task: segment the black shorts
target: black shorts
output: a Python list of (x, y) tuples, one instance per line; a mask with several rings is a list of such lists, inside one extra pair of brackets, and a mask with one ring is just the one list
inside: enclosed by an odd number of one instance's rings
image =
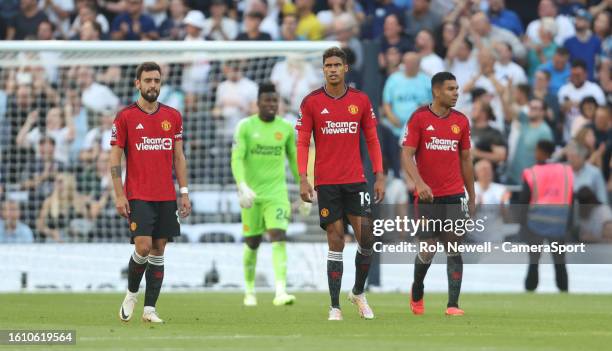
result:
[(434, 198), (433, 203), (425, 202), (418, 200), (416, 207), (416, 219), (424, 218), (429, 220), (426, 227), (421, 229), (417, 234), (418, 237), (423, 239), (434, 238), (445, 232), (443, 229), (450, 227), (449, 221), (452, 221), (454, 226), (458, 220), (465, 220), (469, 218), (469, 214), (467, 202), (467, 198), (463, 192), (462, 194), (451, 195)]
[(154, 239), (167, 238), (169, 242), (173, 242), (173, 237), (180, 235), (180, 225), (178, 213), (177, 201), (155, 201), (129, 200), (130, 207), (129, 226), (131, 238), (131, 243), (134, 243), (134, 237), (139, 236), (150, 236)]
[(370, 195), (367, 189), (366, 183), (354, 183), (350, 184), (339, 184), (321, 185), (317, 186), (317, 195), (319, 210), (320, 226), (325, 230), (328, 224), (332, 223), (349, 215), (364, 217), (369, 217), (371, 213), (370, 204)]

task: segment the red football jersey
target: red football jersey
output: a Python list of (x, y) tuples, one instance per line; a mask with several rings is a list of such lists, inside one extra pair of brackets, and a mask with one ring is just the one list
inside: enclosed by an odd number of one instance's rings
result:
[(327, 94), (323, 87), (314, 91), (304, 98), (301, 105), (299, 118), (295, 128), (310, 135), (313, 130), (316, 151), (315, 162), (315, 186), (327, 184), (343, 184), (365, 182), (360, 151), (360, 129), (376, 126), (376, 117), (367, 95), (360, 91), (349, 87), (343, 96), (335, 98)]
[(143, 111), (135, 102), (119, 112), (115, 118), (112, 130), (111, 145), (116, 145), (124, 150), (126, 157), (126, 180), (124, 185), (126, 196), (128, 200), (134, 199), (148, 201), (167, 201), (176, 200), (176, 192), (173, 177), (173, 158), (175, 141), (182, 140), (183, 127), (180, 113), (176, 110), (160, 103), (157, 110), (150, 114)]
[(416, 148), (415, 158), (419, 173), (423, 180), (431, 189), (434, 197), (439, 197), (464, 193), (464, 183), (460, 166), (460, 152), (471, 148), (469, 122), (466, 116), (452, 108), (447, 116), (439, 117), (427, 105), (417, 109), (413, 114), (408, 123), (402, 145)]

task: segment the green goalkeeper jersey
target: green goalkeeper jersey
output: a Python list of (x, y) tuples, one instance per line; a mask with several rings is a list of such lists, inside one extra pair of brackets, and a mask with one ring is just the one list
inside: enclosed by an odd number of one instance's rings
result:
[(287, 121), (276, 115), (273, 121), (267, 122), (262, 121), (258, 115), (253, 115), (242, 120), (237, 126), (234, 136), (234, 144), (232, 150), (231, 165), (234, 178), (237, 184), (244, 182), (256, 193), (256, 200), (287, 199), (287, 189), (285, 159), (288, 159), (294, 179), (298, 180), (297, 160), (294, 127)]

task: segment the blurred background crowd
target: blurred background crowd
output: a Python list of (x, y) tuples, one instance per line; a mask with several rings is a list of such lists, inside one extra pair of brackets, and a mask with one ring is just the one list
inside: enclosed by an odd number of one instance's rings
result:
[[(584, 215), (576, 240), (612, 242), (612, 212), (609, 205), (612, 183), (610, 176), (612, 148), (611, 72), (612, 44), (611, 28), (612, 0), (549, 0), (517, 1), (489, 0), (73, 0), (5, 0), (0, 3), (0, 37), (7, 40), (134, 41), (302, 41), (337, 40), (349, 55), (350, 84), (367, 92), (378, 110), (380, 138), (388, 177), (388, 203), (406, 204), (413, 186), (401, 170), (399, 145), (405, 126), (415, 108), (431, 101), (430, 76), (446, 69), (456, 76), (462, 93), (456, 108), (471, 118), (473, 151), (477, 181), (477, 203), (497, 205), (512, 202), (520, 188), (522, 171), (535, 164), (535, 147), (539, 140), (550, 140), (557, 146), (553, 159), (569, 163), (574, 171), (576, 200), (601, 207)], [(56, 52), (39, 52), (41, 64), (0, 68), (0, 195), (1, 199), (0, 242), (63, 241), (124, 241), (127, 235), (124, 222), (115, 214), (111, 181), (107, 169), (111, 125), (117, 111), (137, 99), (133, 85), (135, 65), (60, 65)], [(190, 184), (211, 196), (219, 196), (232, 182), (228, 161), (233, 130), (238, 120), (256, 112), (257, 83), (268, 79), (275, 83), (282, 99), (280, 115), (295, 120), (302, 98), (323, 83), (319, 63), (298, 56), (216, 61), (196, 58), (190, 63), (163, 63), (164, 85), (158, 99), (184, 113), (187, 152), (190, 169)], [(190, 221), (238, 222), (238, 210), (229, 210), (226, 217), (206, 200)]]

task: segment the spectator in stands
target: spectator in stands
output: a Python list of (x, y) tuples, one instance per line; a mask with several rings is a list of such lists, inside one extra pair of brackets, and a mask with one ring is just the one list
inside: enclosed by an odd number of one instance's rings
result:
[(333, 21), (333, 26), (332, 36), (328, 39), (339, 41), (340, 43), (340, 47), (344, 49), (349, 48), (354, 54), (355, 61), (351, 67), (351, 71), (360, 73), (363, 65), (364, 57), (363, 48), (361, 42), (358, 38), (358, 24), (355, 19), (355, 17), (348, 13), (344, 13), (337, 16)]
[(364, 14), (361, 5), (356, 0), (327, 0), (328, 9), (317, 12), (317, 18), (321, 24), (325, 27), (326, 35), (330, 35), (334, 33), (333, 24), (336, 18), (343, 14), (347, 14), (351, 16), (357, 24), (364, 20)]
[(584, 127), (589, 124), (593, 123), (595, 115), (598, 105), (596, 100), (591, 96), (587, 96), (580, 101), (579, 110), (580, 114), (575, 118), (571, 125), (570, 130), (570, 135), (572, 138)]
[(169, 6), (169, 0), (144, 0), (144, 9), (143, 13), (148, 15), (152, 18), (154, 22), (156, 27), (159, 28), (159, 27), (167, 17), (167, 13)]
[(506, 117), (503, 109), (502, 98), (506, 89), (503, 84), (499, 82), (495, 74), (495, 58), (492, 52), (488, 50), (481, 50), (478, 54), (478, 60), (479, 70), (473, 73), (472, 77), (464, 86), (462, 90), (463, 94), (459, 99), (464, 101), (461, 103), (468, 112), (472, 107), (464, 102), (469, 99), (466, 94), (470, 94), (474, 89), (479, 88), (484, 89), (495, 115), (496, 119), (491, 125), (501, 131), (504, 131), (504, 121)]
[(595, 134), (596, 142), (598, 146), (603, 143), (612, 142), (612, 117), (611, 108), (608, 104), (607, 106), (599, 106), (595, 112), (595, 115), (593, 121), (593, 127)]
[[(538, 99), (532, 99), (529, 103), (529, 110), (527, 114), (518, 111), (514, 108), (506, 108), (507, 111), (518, 134), (516, 142), (509, 145), (509, 162), (507, 172), (507, 182), (510, 184), (520, 184), (523, 170), (532, 166), (536, 163), (535, 156), (536, 145), (542, 140), (553, 141), (553, 135), (551, 129), (544, 121), (547, 107), (543, 101)], [(507, 104), (507, 98), (505, 103)]]
[(393, 3), (393, 0), (376, 0), (372, 1), (363, 2), (365, 16), (362, 34), (362, 39), (378, 39), (382, 37), (384, 31), (383, 28), (389, 15), (395, 15), (399, 21), (403, 22), (404, 16), (402, 10)]
[(384, 68), (388, 65), (386, 65), (384, 53), (386, 53), (389, 47), (397, 47), (402, 54), (413, 49), (413, 42), (404, 33), (402, 23), (399, 16), (395, 14), (389, 14), (384, 20), (384, 34), (378, 39), (380, 43), (380, 51), (378, 57), (379, 68)]
[(84, 20), (81, 24), (78, 30), (78, 40), (85, 41), (96, 41), (101, 40), (102, 31), (99, 23), (91, 20)]
[(558, 95), (558, 99), (562, 112), (565, 116), (564, 131), (564, 136), (565, 140), (569, 140), (570, 127), (579, 114), (579, 104), (586, 96), (591, 96), (596, 100), (599, 105), (604, 105), (606, 102), (604, 94), (600, 87), (596, 84), (587, 80), (587, 67), (583, 60), (577, 59), (572, 62), (569, 82), (562, 86), (559, 90)]
[(497, 42), (503, 42), (507, 43), (512, 47), (512, 51), (517, 59), (524, 59), (526, 56), (526, 49), (516, 36), (511, 32), (505, 29), (492, 25), (487, 17), (487, 15), (482, 12), (478, 12), (471, 17), (471, 26), (470, 39), (475, 43), (475, 47), (479, 50), (489, 50), (493, 49), (493, 44)]
[(96, 6), (91, 1), (87, 0), (76, 0), (77, 15), (74, 19), (71, 26), (69, 33), (70, 38), (77, 36), (82, 25), (82, 23), (88, 20), (94, 21), (99, 24), (101, 31), (101, 35), (107, 35), (109, 31), (109, 23), (106, 17), (102, 14), (98, 12)]
[(36, 36), (36, 40), (53, 40), (54, 38), (55, 27), (53, 23), (47, 20), (48, 21), (42, 21), (38, 26), (38, 28)]
[(35, 38), (37, 34), (39, 24), (44, 21), (48, 20), (47, 16), (43, 11), (38, 8), (37, 0), (20, 0), (20, 9), (19, 13), (8, 21), (6, 33), (6, 40), (22, 40)]
[(551, 94), (557, 95), (560, 88), (568, 82), (571, 70), (569, 59), (569, 52), (563, 47), (558, 47), (553, 55), (552, 60), (539, 66), (538, 69), (549, 73), (550, 77), (550, 84), (549, 86)]
[(449, 48), (458, 36), (459, 32), (459, 29), (455, 23), (446, 21), (440, 27), (436, 29), (435, 34), (435, 52), (438, 56), (442, 58), (446, 58), (447, 54)]
[(46, 136), (40, 139), (38, 148), (39, 152), (34, 159), (27, 162), (23, 171), (20, 175), (19, 185), (21, 190), (28, 191), (28, 205), (32, 212), (38, 211), (43, 200), (50, 195), (53, 190), (54, 178), (57, 173), (63, 171), (65, 167), (54, 158), (55, 150), (55, 141), (50, 137)]
[(576, 199), (579, 204), (578, 210), (579, 228), (579, 241), (587, 243), (612, 243), (612, 209), (608, 206), (601, 203), (591, 189), (587, 187), (581, 187), (576, 194)]
[(296, 14), (292, 13), (286, 13), (288, 14), (283, 14), (282, 19), (281, 27), (280, 40), (284, 41), (288, 41), (305, 40), (305, 38), (297, 35), (297, 30), (298, 18)]
[(546, 120), (551, 128), (555, 137), (555, 143), (560, 145), (562, 138), (562, 130), (563, 124), (559, 105), (557, 95), (550, 93), (550, 73), (547, 71), (540, 70), (535, 73), (532, 94), (533, 97), (543, 100), (549, 108), (551, 113)]
[(204, 21), (204, 34), (207, 39), (212, 40), (233, 40), (238, 36), (239, 30), (238, 23), (233, 19), (228, 17), (227, 14), (228, 8), (225, 0), (212, 0), (210, 7), (210, 17)]
[(297, 30), (297, 34), (310, 40), (321, 40), (325, 33), (325, 28), (319, 21), (313, 11), (314, 5), (314, 0), (296, 0), (295, 5), (299, 20)]
[(385, 85), (387, 79), (394, 73), (399, 71), (399, 67), (401, 63), (402, 58), (402, 54), (398, 48), (394, 46), (390, 46), (384, 54), (384, 61), (386, 65), (380, 69), (384, 77), (383, 85), (380, 89), (384, 88), (384, 83)]
[(217, 89), (216, 94), (215, 106), (213, 110), (213, 116), (219, 121), (217, 131), (224, 140), (231, 140), (236, 124), (243, 118), (257, 112), (256, 104), (258, 87), (257, 84), (248, 78), (243, 76), (241, 69), (241, 63), (238, 61), (225, 61), (223, 68), (223, 72), (226, 79), (220, 83)]
[(447, 50), (445, 60), (449, 71), (455, 75), (460, 89), (463, 89), (465, 85), (479, 69), (478, 62), (473, 52), (473, 45), (467, 38), (469, 31), (470, 22), (465, 18), (463, 18), (460, 23), (460, 28), (456, 38), (452, 42)]
[(567, 49), (570, 54), (570, 59), (574, 60), (579, 59), (585, 62), (589, 81), (594, 81), (596, 60), (601, 55), (601, 40), (591, 32), (591, 26), (592, 16), (587, 10), (581, 10), (576, 13), (575, 21), (576, 35), (566, 40), (563, 45)]
[(270, 34), (260, 31), (260, 26), (264, 17), (263, 13), (257, 12), (250, 12), (245, 15), (244, 26), (245, 24), (245, 31), (239, 34), (236, 38), (236, 40), (241, 41), (267, 41), (272, 40)]
[(97, 159), (101, 152), (110, 151), (110, 141), (112, 133), (112, 128), (116, 110), (107, 110), (100, 113), (96, 113), (96, 127), (88, 131), (85, 137), (84, 144), (79, 156), (80, 161), (86, 164), (90, 163)]
[(488, 14), (489, 19), (492, 25), (508, 30), (512, 32), (519, 37), (523, 35), (524, 29), (523, 25), (520, 18), (514, 11), (507, 9), (504, 0), (488, 0), (489, 5)]
[(182, 40), (185, 36), (184, 19), (188, 11), (188, 9), (185, 4), (185, 0), (171, 0), (169, 4), (169, 16), (163, 21), (159, 27), (160, 38), (164, 40)]
[(125, 0), (126, 4), (126, 11), (121, 13), (114, 18), (111, 27), (111, 38), (114, 40), (151, 40), (158, 39), (159, 37), (154, 21), (150, 16), (143, 13), (143, 0)]
[(17, 146), (24, 148), (34, 148), (37, 155), (40, 155), (39, 142), (45, 135), (51, 137), (55, 142), (55, 152), (54, 156), (55, 160), (67, 166), (69, 159), (69, 149), (71, 141), (74, 139), (74, 126), (72, 120), (72, 111), (70, 106), (65, 106), (63, 109), (59, 107), (53, 107), (47, 111), (46, 118), (43, 129), (38, 121), (40, 112), (38, 109), (32, 111), (29, 115), (17, 136)]
[(83, 106), (92, 111), (103, 111), (110, 108), (110, 109), (117, 108), (120, 102), (118, 97), (114, 93), (108, 86), (99, 83), (95, 81), (94, 72), (93, 68), (88, 66), (74, 66), (68, 74), (68, 79), (76, 79), (77, 84), (81, 92), (81, 102)]
[(549, 17), (545, 17), (541, 21), (540, 29), (538, 34), (540, 39), (540, 43), (530, 42), (527, 38), (527, 47), (529, 47), (527, 61), (529, 80), (532, 82), (536, 71), (541, 65), (551, 61), (558, 47), (554, 40), (554, 38), (557, 32), (557, 25), (553, 18)]
[(410, 37), (415, 38), (420, 31), (426, 30), (431, 33), (435, 32), (442, 23), (442, 19), (439, 14), (438, 14), (431, 9), (431, 0), (413, 0), (412, 10), (406, 12), (406, 17), (405, 21), (406, 25), (406, 32)]
[(585, 147), (589, 156), (587, 162), (601, 170), (602, 168), (602, 162), (605, 150), (605, 143), (598, 144), (595, 136), (594, 129), (590, 126), (586, 126), (577, 131), (574, 140), (579, 144)]
[(34, 239), (32, 230), (24, 223), (20, 220), (21, 214), (19, 204), (14, 201), (7, 200), (2, 203), (2, 217), (0, 220), (0, 243), (32, 243)]
[(575, 32), (574, 24), (570, 18), (564, 15), (558, 15), (557, 5), (556, 5), (554, 0), (540, 0), (538, 7), (538, 13), (539, 19), (534, 20), (527, 25), (526, 35), (532, 43), (541, 44), (539, 33), (541, 24), (543, 18), (550, 17), (556, 21), (557, 32), (554, 40), (557, 45), (563, 45), (566, 39), (574, 36)]
[(509, 81), (514, 85), (525, 84), (527, 83), (527, 77), (523, 68), (512, 60), (513, 55), (511, 46), (505, 42), (499, 42), (494, 45), (498, 58), (494, 66), (495, 74), (498, 81), (505, 85), (507, 85)]
[(263, 33), (269, 34), (272, 40), (276, 40), (280, 37), (278, 19), (279, 11), (269, 11), (268, 3), (267, 0), (251, 0), (247, 9), (247, 13), (253, 12), (262, 14), (262, 19), (259, 27), (259, 31)]
[(431, 77), (437, 73), (445, 70), (445, 65), (443, 59), (438, 56), (435, 52), (435, 41), (432, 33), (426, 30), (421, 30), (417, 35), (415, 41), (415, 47), (417, 52), (421, 59), (420, 64), (420, 68), (427, 76)]
[(203, 32), (205, 25), (205, 18), (203, 13), (197, 10), (190, 10), (182, 21), (185, 27), (185, 34), (184, 41), (199, 41), (204, 40), (204, 36)]
[(568, 161), (574, 172), (574, 190), (575, 192), (584, 187), (591, 189), (596, 196), (599, 202), (608, 205), (608, 197), (606, 188), (606, 184), (600, 169), (587, 162), (589, 156), (587, 148), (576, 141), (571, 140), (566, 147), (566, 153)]
[(0, 38), (5, 40), (6, 36), (6, 32), (8, 23), (16, 16), (17, 16), (20, 10), (20, 0), (5, 0), (0, 2)]
[(286, 113), (296, 120), (299, 112), (300, 105), (304, 97), (316, 88), (320, 86), (321, 81), (318, 73), (312, 65), (304, 59), (298, 56), (291, 56), (286, 59), (275, 64), (270, 75), (270, 80), (273, 82), (286, 110)]
[(74, 238), (80, 228), (76, 228), (74, 220), (87, 217), (87, 207), (82, 195), (77, 192), (75, 179), (73, 175), (69, 173), (61, 173), (55, 176), (54, 189), (52, 193), (44, 201), (36, 222), (36, 230), (48, 240), (59, 242)]
[(70, 26), (70, 17), (75, 10), (75, 5), (74, 0), (45, 0), (41, 2), (40, 6), (49, 19), (54, 25), (57, 30), (55, 34), (58, 38), (67, 39), (68, 37)]
[(499, 205), (508, 204), (510, 197), (510, 193), (504, 185), (494, 182), (494, 172), (492, 164), (488, 159), (481, 159), (474, 164), (474, 171), (476, 180), (474, 187), (476, 199), (475, 200), (476, 205)]
[(85, 137), (89, 129), (89, 117), (86, 109), (81, 103), (81, 99), (80, 92), (76, 89), (74, 84), (70, 84), (70, 86), (64, 90), (64, 98), (61, 103), (61, 106), (68, 106), (68, 112), (72, 111), (72, 118), (75, 134), (73, 141), (70, 147), (70, 163), (77, 162), (79, 158), (82, 147), (85, 141)]
[(507, 147), (504, 137), (498, 129), (492, 127), (489, 123), (495, 120), (494, 112), (490, 105), (484, 101), (479, 100), (473, 103), (471, 116), (472, 118), (471, 130), (472, 146), (472, 155), (475, 162), (484, 159), (492, 163), (493, 171), (497, 172), (498, 166), (506, 160), (507, 152)]

